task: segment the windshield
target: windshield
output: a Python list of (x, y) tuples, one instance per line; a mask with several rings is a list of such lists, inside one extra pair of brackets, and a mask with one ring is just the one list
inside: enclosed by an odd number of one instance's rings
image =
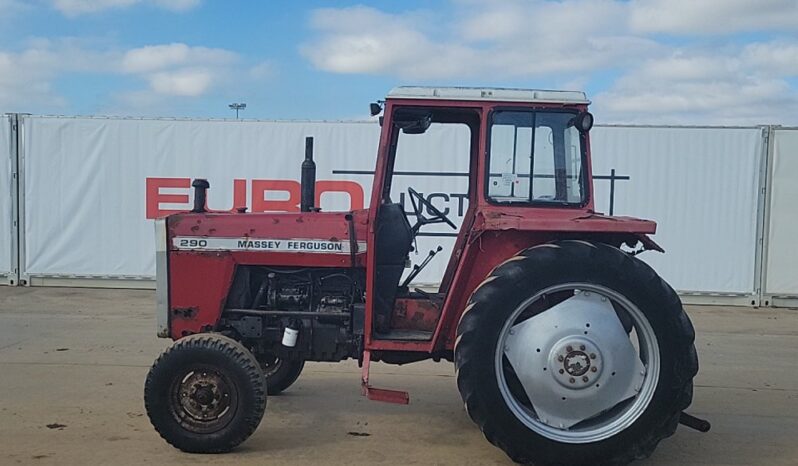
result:
[(541, 111), (514, 111), (497, 111), (493, 113), (490, 132), (489, 171), (487, 193), (489, 200), (497, 203), (534, 204), (583, 205), (587, 199), (584, 178), (584, 149), (580, 132), (571, 123), (577, 114), (571, 112)]

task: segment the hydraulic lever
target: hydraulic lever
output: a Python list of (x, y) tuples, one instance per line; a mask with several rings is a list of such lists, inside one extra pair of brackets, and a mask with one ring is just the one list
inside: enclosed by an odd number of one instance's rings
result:
[(436, 254), (442, 250), (442, 246), (438, 246), (436, 250), (430, 250), (428, 255), (421, 263), (413, 266), (413, 270), (402, 283), (399, 288), (404, 288), (408, 286), (411, 281), (423, 270), (434, 257)]

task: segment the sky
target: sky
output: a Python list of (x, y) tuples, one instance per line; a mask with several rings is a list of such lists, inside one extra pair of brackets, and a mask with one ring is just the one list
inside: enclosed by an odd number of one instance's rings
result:
[(593, 103), (592, 110), (598, 123), (741, 125), (798, 123), (798, 0), (472, 0), (348, 2), (344, 1), (166, 0), (0, 0), (0, 111), (42, 114), (233, 118), (230, 102), (247, 102), (243, 118), (336, 120), (368, 118), (368, 103), (384, 97), (396, 85), (448, 85), (586, 90)]

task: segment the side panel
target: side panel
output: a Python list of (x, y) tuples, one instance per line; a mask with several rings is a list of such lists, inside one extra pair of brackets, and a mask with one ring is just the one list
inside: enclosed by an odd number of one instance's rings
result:
[(160, 337), (165, 338), (170, 336), (169, 331), (169, 268), (168, 245), (166, 219), (157, 219), (155, 222), (155, 244), (156, 266), (156, 300), (157, 334)]
[(170, 301), (169, 314), (171, 337), (177, 339), (190, 334), (208, 330), (219, 320), (233, 277), (235, 263), (230, 253), (220, 252), (171, 252), (169, 258), (170, 283), (169, 288)]
[(12, 177), (16, 167), (16, 133), (11, 127), (16, 124), (16, 115), (0, 115), (0, 165), (0, 284), (16, 284), (16, 262), (17, 248), (15, 218), (16, 180)]
[(757, 210), (763, 139), (761, 128), (672, 128), (640, 127), (597, 127), (592, 132), (592, 149), (595, 180), (596, 210), (608, 213), (612, 170), (621, 178), (614, 181), (614, 214), (653, 219), (659, 226), (655, 239), (665, 250), (667, 254), (647, 253), (639, 257), (649, 263), (679, 292), (734, 294), (755, 299), (756, 288)]
[(770, 188), (770, 196), (766, 260), (765, 298), (768, 304), (795, 306), (798, 301), (798, 250), (795, 243), (798, 238), (798, 171), (798, 129), (774, 129), (774, 136)]

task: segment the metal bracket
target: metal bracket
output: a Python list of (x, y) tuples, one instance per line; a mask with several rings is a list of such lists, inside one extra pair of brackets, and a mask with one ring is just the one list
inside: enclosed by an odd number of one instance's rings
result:
[(363, 356), (363, 360), (361, 384), (361, 394), (365, 396), (370, 400), (379, 401), (397, 404), (409, 404), (409, 393), (404, 391), (374, 388), (369, 384), (370, 351), (365, 349)]

